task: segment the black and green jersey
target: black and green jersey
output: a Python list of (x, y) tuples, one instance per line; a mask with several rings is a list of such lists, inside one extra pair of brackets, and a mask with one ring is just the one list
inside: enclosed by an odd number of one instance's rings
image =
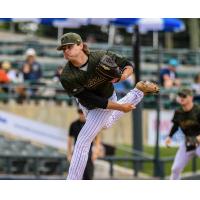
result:
[[(64, 68), (62, 73), (60, 79), (62, 85), (66, 91), (70, 96), (75, 96), (80, 93), (82, 93), (85, 91), (89, 92), (88, 91), (97, 96), (100, 97), (108, 99), (113, 93), (114, 89), (113, 84), (103, 77), (99, 76), (96, 72), (96, 68), (97, 68), (101, 58), (106, 54), (112, 57), (120, 68), (122, 69), (126, 66), (128, 65), (132, 66), (134, 65), (125, 58), (112, 52), (104, 51), (92, 51), (88, 56), (87, 70), (82, 70), (82, 68), (79, 68), (72, 65), (72, 63), (68, 62)], [(79, 97), (79, 102), (84, 106), (89, 107), (87, 106), (93, 107), (90, 102), (88, 102), (87, 98), (83, 98)]]
[[(172, 121), (174, 123), (174, 127), (180, 127), (185, 135), (188, 136), (196, 136), (200, 134), (200, 106), (196, 104), (195, 103), (193, 107), (190, 111), (186, 112), (181, 108), (177, 109), (174, 114)], [(172, 135), (176, 132), (175, 131), (171, 131), (170, 136), (174, 136)]]

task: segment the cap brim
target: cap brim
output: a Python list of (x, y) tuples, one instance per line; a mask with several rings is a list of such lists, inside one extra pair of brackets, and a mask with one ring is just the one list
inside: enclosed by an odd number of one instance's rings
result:
[(63, 44), (57, 47), (58, 52), (59, 51), (64, 49), (62, 48), (67, 45), (74, 44), (76, 43), (65, 43), (67, 44)]
[(185, 96), (189, 95), (183, 92), (178, 92), (178, 94), (177, 92), (178, 96), (185, 95)]

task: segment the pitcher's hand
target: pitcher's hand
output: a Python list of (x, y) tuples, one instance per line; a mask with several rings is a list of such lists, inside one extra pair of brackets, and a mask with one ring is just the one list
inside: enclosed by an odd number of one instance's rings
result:
[(196, 136), (196, 138), (199, 144), (200, 144), (200, 135)]
[(129, 103), (124, 103), (126, 104), (121, 104), (121, 111), (125, 112), (126, 113), (136, 108), (137, 107), (133, 104)]

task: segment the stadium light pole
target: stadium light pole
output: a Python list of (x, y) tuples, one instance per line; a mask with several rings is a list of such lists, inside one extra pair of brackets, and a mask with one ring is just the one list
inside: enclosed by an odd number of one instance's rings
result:
[[(156, 124), (156, 137), (154, 153), (154, 176), (157, 177), (163, 177), (163, 169), (161, 168), (160, 157), (160, 148), (159, 144), (160, 138), (160, 115), (161, 101), (161, 97), (159, 92), (158, 95), (156, 97), (156, 111), (157, 115)], [(157, 76), (157, 80), (159, 86), (160, 84), (160, 72), (162, 60), (161, 50), (162, 50), (159, 44), (158, 45), (156, 49), (157, 57), (158, 61)]]
[[(132, 112), (133, 128), (132, 139), (133, 137), (133, 151), (136, 150), (142, 152), (143, 150), (143, 146), (142, 127), (142, 109), (143, 107), (142, 102), (137, 105), (135, 110)], [(137, 25), (134, 26), (133, 43), (133, 58), (135, 66), (135, 71), (134, 69), (135, 77), (135, 83), (136, 83), (141, 80), (140, 77), (141, 72), (140, 67), (140, 39), (139, 26)]]

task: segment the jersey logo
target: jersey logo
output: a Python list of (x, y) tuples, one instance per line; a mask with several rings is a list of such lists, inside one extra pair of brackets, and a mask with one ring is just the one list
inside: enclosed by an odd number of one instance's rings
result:
[(73, 92), (76, 92), (77, 91), (76, 87), (74, 90), (73, 88)]
[(97, 76), (94, 77), (88, 80), (87, 84), (84, 86), (87, 88), (92, 88), (106, 81), (106, 78)]
[(102, 65), (100, 66), (106, 70), (110, 70), (110, 68), (104, 65)]

